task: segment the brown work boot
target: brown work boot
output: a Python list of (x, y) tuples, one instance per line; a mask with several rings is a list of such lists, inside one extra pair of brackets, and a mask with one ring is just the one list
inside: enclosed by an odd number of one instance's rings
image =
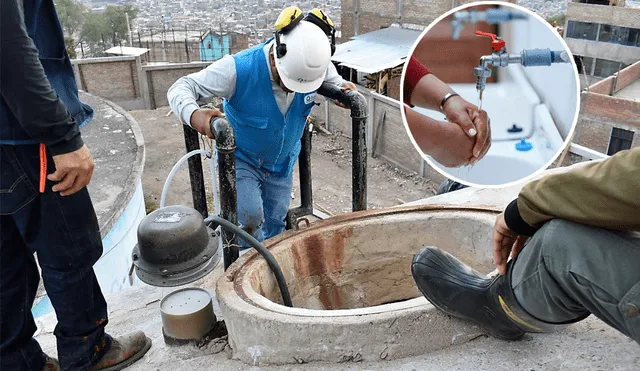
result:
[(91, 371), (114, 371), (121, 370), (131, 365), (144, 356), (151, 346), (151, 341), (142, 331), (138, 331), (113, 339), (111, 347), (101, 359), (90, 368)]
[(49, 356), (45, 354), (45, 366), (43, 367), (43, 371), (61, 371), (58, 360)]

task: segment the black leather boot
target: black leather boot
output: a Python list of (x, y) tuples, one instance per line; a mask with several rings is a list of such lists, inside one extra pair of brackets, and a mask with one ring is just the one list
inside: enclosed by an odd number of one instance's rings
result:
[(568, 324), (551, 324), (540, 321), (527, 313), (517, 302), (512, 289), (510, 281), (512, 264), (508, 265), (507, 275), (490, 278), (476, 271), (447, 252), (434, 247), (426, 247), (414, 256), (411, 269), (414, 279), (421, 292), (434, 306), (448, 314), (462, 319), (469, 320), (486, 330), (492, 336), (506, 340), (514, 340), (520, 338), (527, 332), (549, 332), (564, 328)]

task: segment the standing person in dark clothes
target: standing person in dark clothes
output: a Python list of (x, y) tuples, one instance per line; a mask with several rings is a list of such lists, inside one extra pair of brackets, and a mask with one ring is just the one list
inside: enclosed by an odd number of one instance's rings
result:
[[(81, 136), (79, 127), (91, 121), (93, 110), (80, 102), (71, 64), (66, 52), (62, 31), (52, 0), (3, 0), (0, 4), (0, 278), (0, 369), (9, 371), (34, 370), (119, 370), (140, 359), (152, 344), (143, 332), (135, 332), (119, 338), (111, 338), (104, 330), (107, 322), (107, 306), (92, 267), (102, 254), (102, 245), (98, 222), (87, 188), (93, 173), (94, 161)], [(33, 337), (36, 327), (31, 311), (39, 281), (39, 273), (33, 254), (38, 256), (46, 291), (56, 312), (58, 323), (54, 331), (60, 362), (45, 355), (37, 341)]]

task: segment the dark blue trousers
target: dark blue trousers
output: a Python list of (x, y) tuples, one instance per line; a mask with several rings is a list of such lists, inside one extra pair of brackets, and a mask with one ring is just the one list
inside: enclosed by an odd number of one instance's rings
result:
[[(102, 245), (98, 222), (90, 197), (86, 188), (71, 196), (64, 197), (51, 191), (52, 183), (47, 181), (45, 193), (38, 193), (39, 175), (39, 149), (37, 145), (8, 146), (0, 144), (0, 371), (43, 370), (44, 357), (41, 347), (33, 337), (36, 327), (31, 311), (39, 282), (39, 274), (34, 257), (35, 252), (41, 268), (44, 286), (55, 310), (58, 322), (54, 332), (57, 339), (58, 357), (63, 370), (85, 370), (111, 347), (111, 338), (103, 332), (107, 322), (107, 306), (92, 267), (102, 254)], [(53, 173), (55, 169), (53, 159), (48, 157), (48, 174)]]

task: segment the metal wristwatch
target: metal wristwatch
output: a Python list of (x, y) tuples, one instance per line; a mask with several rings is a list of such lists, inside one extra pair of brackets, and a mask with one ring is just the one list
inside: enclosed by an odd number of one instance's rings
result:
[(459, 94), (455, 93), (447, 93), (443, 98), (441, 101), (440, 106), (440, 111), (442, 112), (444, 108), (446, 101), (452, 97), (457, 96), (459, 96)]

